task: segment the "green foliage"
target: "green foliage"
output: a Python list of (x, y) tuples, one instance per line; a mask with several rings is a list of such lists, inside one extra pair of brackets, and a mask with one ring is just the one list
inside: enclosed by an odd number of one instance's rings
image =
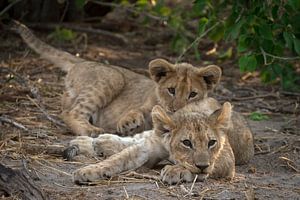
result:
[[(222, 40), (236, 44), (236, 50), (238, 57), (238, 64), (241, 71), (246, 72), (260, 71), (261, 79), (264, 83), (275, 83), (280, 82), (283, 89), (288, 90), (300, 90), (299, 82), (300, 78), (295, 69), (295, 65), (300, 59), (300, 0), (273, 0), (269, 1), (253, 0), (234, 0), (195, 0), (192, 5), (180, 5), (170, 8), (168, 6), (164, 0), (157, 0), (155, 5), (151, 5), (152, 1), (138, 0), (136, 6), (142, 5), (144, 10), (161, 17), (170, 28), (175, 32), (172, 44), (172, 49), (176, 52), (180, 54), (190, 47), (196, 57), (201, 59), (201, 53), (197, 51), (197, 44), (191, 45), (194, 40), (201, 35), (206, 32), (208, 37), (214, 42), (218, 42)], [(190, 24), (196, 20), (198, 21), (196, 29), (191, 28)], [(211, 27), (217, 24), (212, 30), (208, 31)]]
[(78, 10), (79, 9), (83, 9), (84, 5), (86, 4), (86, 0), (75, 0), (75, 4)]
[(76, 33), (69, 29), (64, 28), (56, 27), (55, 31), (50, 34), (49, 37), (59, 41), (71, 41), (75, 39), (77, 35)]
[(251, 120), (256, 121), (268, 120), (270, 118), (268, 116), (262, 113), (258, 112), (252, 112), (249, 117)]

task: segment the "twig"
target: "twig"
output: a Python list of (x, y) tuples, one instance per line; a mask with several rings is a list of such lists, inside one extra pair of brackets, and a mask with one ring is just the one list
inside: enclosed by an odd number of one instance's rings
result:
[(8, 118), (7, 116), (3, 115), (1, 116), (0, 117), (0, 122), (2, 122), (10, 124), (18, 128), (27, 132), (30, 130), (23, 125), (13, 120)]
[(13, 6), (17, 3), (21, 1), (22, 0), (15, 0), (15, 1), (11, 3), (5, 8), (0, 12), (0, 16), (1, 16), (6, 12)]
[(241, 101), (244, 100), (250, 100), (258, 98), (274, 97), (279, 97), (275, 94), (267, 94), (265, 95), (258, 95), (246, 97), (233, 97), (229, 99), (234, 100)]
[(40, 103), (38, 103), (33, 99), (27, 95), (27, 98), (35, 105), (39, 108), (49, 121), (53, 122), (55, 124), (65, 128), (66, 126), (66, 125), (50, 116), (46, 111), (45, 107), (44, 106), (41, 102), (42, 99), (40, 94), (38, 88), (31, 85), (29, 80), (24, 78), (16, 72), (6, 67), (0, 67), (0, 72), (4, 72), (13, 74), (16, 78), (16, 81), (23, 86), (29, 89), (32, 96)]
[(190, 196), (192, 193), (192, 191), (194, 187), (196, 181), (198, 177), (198, 175), (196, 175), (193, 181), (192, 185), (190, 189), (189, 194)]
[(58, 26), (62, 27), (76, 31), (82, 32), (86, 32), (96, 34), (107, 36), (115, 39), (125, 44), (129, 43), (128, 42), (128, 39), (122, 35), (117, 33), (115, 33), (108, 31), (104, 30), (96, 29), (89, 27), (83, 27), (77, 26), (73, 24), (69, 24), (61, 23), (62, 24), (50, 23), (45, 24), (39, 23), (32, 23), (27, 25), (30, 27), (34, 27), (46, 29), (52, 29), (50, 30), (57, 28)]
[(0, 67), (0, 72), (7, 73), (8, 73), (12, 74), (17, 82), (23, 86), (29, 88), (28, 84), (28, 80), (27, 80), (17, 73), (11, 69), (6, 67)]
[(201, 38), (202, 38), (215, 28), (218, 24), (219, 26), (219, 22), (216, 23), (212, 26), (209, 28), (203, 33), (199, 36), (185, 49), (184, 50), (176, 60), (176, 63), (178, 63), (189, 49), (193, 47), (195, 44), (199, 42)]
[(265, 65), (267, 65), (271, 63), (267, 63), (266, 56), (268, 56), (276, 59), (285, 60), (296, 60), (300, 59), (300, 58), (299, 56), (295, 57), (282, 57), (274, 55), (271, 54), (266, 52), (261, 46), (260, 49), (264, 58)]
[(294, 161), (290, 160), (289, 158), (283, 157), (279, 157), (279, 159), (286, 161), (287, 166), (292, 169), (296, 172), (299, 173), (300, 171), (300, 170), (299, 170), (294, 166), (291, 164), (295, 164)]
[(129, 199), (129, 196), (125, 187), (124, 185), (123, 188), (123, 189), (125, 193), (126, 197), (126, 199)]
[(47, 119), (55, 124), (65, 128), (66, 126), (66, 125), (50, 116), (50, 114), (48, 114), (46, 110), (43, 107), (45, 106), (40, 105), (33, 99), (27, 95), (27, 97), (35, 106), (39, 108), (41, 112), (45, 115)]
[[(90, 2), (100, 5), (112, 7), (117, 8), (123, 8), (129, 11), (130, 12), (135, 14), (136, 13), (141, 12), (134, 8), (134, 3), (133, 6), (129, 7), (130, 6), (124, 6), (121, 4), (112, 3), (99, 1), (92, 0), (88, 0), (86, 1)], [(143, 12), (142, 15), (144, 15), (152, 19), (159, 21), (163, 21), (166, 19), (158, 16), (156, 16), (146, 12)]]
[(127, 176), (131, 176), (136, 178), (145, 179), (143, 178), (150, 179), (161, 182), (160, 178), (157, 176), (155, 176), (147, 174), (140, 174), (134, 171), (131, 172), (129, 172), (129, 173), (125, 175)]
[(42, 163), (35, 159), (34, 161), (38, 164), (47, 168), (53, 171), (55, 171), (61, 174), (63, 174), (71, 177), (73, 176), (69, 173), (63, 171), (50, 166), (48, 166)]
[(285, 91), (281, 91), (279, 92), (285, 95), (296, 96), (300, 96), (300, 93), (294, 92)]

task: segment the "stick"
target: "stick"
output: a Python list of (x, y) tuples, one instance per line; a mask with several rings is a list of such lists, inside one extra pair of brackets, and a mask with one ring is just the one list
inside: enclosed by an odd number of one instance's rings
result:
[(39, 108), (41, 112), (45, 115), (47, 119), (55, 124), (65, 128), (66, 126), (66, 125), (59, 121), (55, 119), (47, 113), (47, 111), (45, 110), (43, 105), (39, 105), (36, 101), (27, 95), (27, 97), (35, 106)]
[(61, 24), (51, 23), (44, 24), (40, 23), (32, 23), (27, 25), (31, 28), (35, 28), (50, 29), (52, 30), (57, 28), (58, 27), (62, 27), (76, 31), (83, 32), (91, 33), (93, 34), (97, 34), (110, 37), (115, 39), (124, 44), (126, 44), (128, 43), (128, 39), (122, 35), (117, 33), (114, 33), (109, 31), (97, 29), (95, 29), (91, 27), (83, 27), (72, 24), (68, 24), (62, 23)]
[(0, 117), (0, 122), (7, 123), (12, 125), (15, 126), (15, 127), (27, 132), (30, 130), (23, 125), (13, 120), (8, 118), (7, 116), (3, 115), (1, 116)]
[(38, 103), (33, 99), (27, 95), (27, 98), (35, 105), (39, 108), (41, 112), (45, 115), (48, 120), (57, 125), (65, 128), (66, 126), (65, 124), (55, 119), (46, 111), (45, 107), (42, 103), (42, 98), (39, 92), (38, 88), (35, 87), (31, 85), (29, 80), (25, 78), (24, 78), (16, 72), (6, 67), (0, 67), (0, 72), (10, 73), (14, 75), (16, 79), (17, 82), (21, 85), (29, 89), (30, 92), (35, 99), (37, 99)]
[(232, 97), (231, 100), (243, 101), (244, 100), (250, 100), (258, 98), (274, 97), (279, 97), (275, 94), (268, 94), (264, 95), (260, 95), (245, 97)]
[(195, 44), (199, 42), (201, 38), (202, 38), (215, 28), (218, 24), (219, 26), (219, 22), (218, 22), (209, 28), (203, 33), (194, 40), (180, 55), (176, 60), (176, 63), (178, 63), (189, 49), (195, 45)]
[(21, 1), (22, 0), (15, 0), (15, 1), (11, 3), (0, 12), (0, 16), (1, 16), (11, 8), (12, 6)]

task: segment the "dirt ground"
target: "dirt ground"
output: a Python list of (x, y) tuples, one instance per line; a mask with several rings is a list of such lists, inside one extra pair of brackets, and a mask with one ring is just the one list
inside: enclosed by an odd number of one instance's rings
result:
[[(59, 118), (60, 110), (60, 100), (63, 89), (63, 79), (65, 74), (57, 67), (41, 59), (26, 46), (18, 36), (6, 31), (0, 31), (0, 120), (0, 163), (15, 169), (27, 170), (36, 184), (40, 186), (50, 199), (220, 199), (300, 199), (300, 106), (300, 94), (282, 92), (278, 86), (261, 84), (257, 74), (239, 74), (236, 59), (220, 60), (217, 54), (205, 55), (214, 46), (205, 40), (200, 42), (200, 48), (202, 55), (202, 60), (198, 61), (189, 55), (185, 56), (184, 60), (199, 66), (213, 63), (221, 66), (224, 74), (221, 83), (212, 96), (216, 97), (220, 102), (229, 101), (234, 105), (234, 109), (241, 112), (246, 118), (254, 133), (256, 155), (249, 164), (237, 167), (236, 177), (231, 182), (209, 179), (205, 182), (187, 183), (171, 186), (165, 185), (158, 180), (159, 169), (149, 170), (145, 169), (136, 173), (123, 174), (111, 180), (102, 181), (92, 186), (79, 186), (74, 184), (71, 177), (72, 171), (89, 163), (97, 162), (96, 158), (84, 159), (71, 162), (64, 161), (60, 155), (50, 155), (42, 151), (36, 151), (35, 145), (40, 145), (46, 148), (52, 145), (66, 145), (69, 140), (74, 137)], [(111, 37), (93, 34), (88, 34), (80, 38), (77, 43), (55, 42), (46, 36), (50, 33), (37, 31), (37, 35), (48, 43), (88, 59), (128, 67), (146, 69), (149, 61), (154, 58), (163, 57), (175, 62), (177, 56), (169, 51), (170, 38), (163, 29), (158, 31), (154, 28), (135, 27), (122, 32), (123, 36), (127, 38), (127, 43), (121, 42)], [(248, 116), (255, 111), (259, 111), (266, 114), (270, 119), (259, 121), (251, 121)], [(229, 47), (221, 44), (217, 50), (222, 51)], [(17, 199), (18, 195), (11, 197), (0, 197), (4, 199)]]

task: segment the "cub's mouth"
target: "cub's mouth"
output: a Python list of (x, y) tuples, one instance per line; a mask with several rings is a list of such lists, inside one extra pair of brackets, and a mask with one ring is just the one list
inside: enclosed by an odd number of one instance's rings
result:
[(207, 168), (203, 170), (200, 169), (196, 167), (189, 164), (185, 163), (185, 168), (189, 170), (192, 173), (198, 176), (197, 180), (199, 181), (203, 181), (208, 178), (209, 174), (207, 170), (208, 170)]
[(197, 181), (204, 181), (208, 178), (209, 174), (207, 173), (199, 173), (197, 174), (198, 178), (197, 176)]

